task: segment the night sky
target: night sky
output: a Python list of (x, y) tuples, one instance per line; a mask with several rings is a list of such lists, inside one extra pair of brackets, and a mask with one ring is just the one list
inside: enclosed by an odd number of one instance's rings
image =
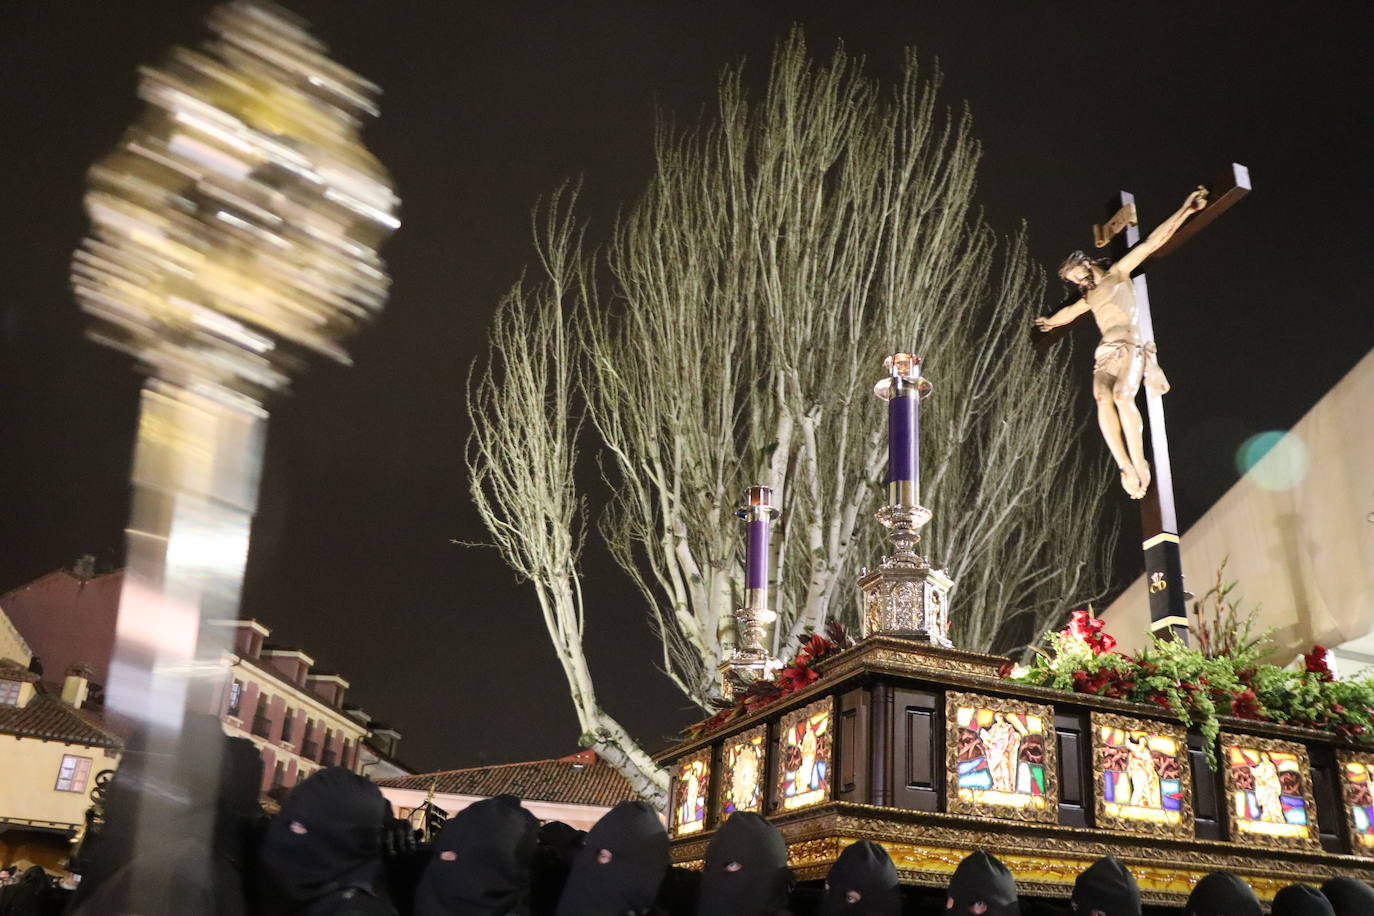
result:
[[(1374, 343), (1367, 270), (1374, 204), (1369, 178), (1373, 14), (1368, 4), (1207, 4), (847, 2), (498, 3), (321, 1), (297, 4), (340, 61), (383, 86), (382, 113), (365, 140), (395, 178), (404, 224), (384, 251), (395, 283), (387, 311), (351, 344), (356, 366), (317, 365), (273, 404), (261, 510), (254, 533), (243, 611), (353, 683), (350, 699), (403, 732), (402, 758), (429, 770), (571, 753), (579, 729), (529, 588), (518, 586), (494, 553), (452, 546), (486, 536), (469, 502), (462, 457), (467, 431), (463, 386), (496, 302), (529, 259), (528, 209), (567, 177), (581, 176), (593, 240), (648, 178), (655, 106), (688, 118), (711, 106), (720, 67), (747, 56), (760, 86), (771, 46), (797, 21), (822, 57), (841, 40), (879, 75), (895, 74), (904, 44), (943, 68), (947, 103), (969, 102), (984, 149), (979, 196), (992, 223), (1007, 233), (1027, 221), (1034, 255), (1052, 270), (1071, 248), (1087, 248), (1108, 196), (1133, 189), (1147, 230), (1234, 159), (1250, 167), (1255, 191), (1149, 276), (1160, 359), (1175, 389), (1166, 400), (1181, 521), (1186, 528), (1236, 480), (1235, 451), (1251, 434), (1292, 426)], [(118, 563), (128, 507), (126, 485), (140, 381), (127, 357), (88, 342), (67, 281), (70, 254), (87, 228), (81, 202), (86, 168), (110, 148), (137, 113), (136, 66), (205, 37), (200, 0), (11, 0), (0, 14), (0, 180), (3, 184), (0, 380), (4, 463), (0, 593), (89, 553)], [(657, 651), (636, 593), (594, 545), (586, 560), (591, 660), (602, 705), (655, 750), (696, 715), (653, 666)], [(1127, 545), (1138, 542), (1138, 521), (1121, 492)], [(1088, 353), (1080, 349), (1084, 400), (1088, 399)], [(1082, 321), (1074, 332), (1090, 346), (1096, 329)], [(1120, 583), (1140, 568), (1128, 549)]]

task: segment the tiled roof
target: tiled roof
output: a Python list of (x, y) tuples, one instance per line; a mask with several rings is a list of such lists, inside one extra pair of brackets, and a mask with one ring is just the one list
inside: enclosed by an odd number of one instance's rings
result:
[(27, 682), (37, 682), (41, 677), (24, 666), (9, 658), (0, 658), (0, 680), (5, 680)]
[(23, 708), (0, 705), (0, 734), (53, 740), (95, 747), (118, 748), (123, 742), (92, 716), (67, 704), (59, 698), (44, 691), (40, 684), (40, 689)]
[(562, 758), (455, 770), (376, 780), (379, 786), (427, 791), (433, 786), (436, 793), (489, 797), (501, 794), (511, 794), (525, 800), (608, 807), (638, 797), (625, 778), (589, 751)]

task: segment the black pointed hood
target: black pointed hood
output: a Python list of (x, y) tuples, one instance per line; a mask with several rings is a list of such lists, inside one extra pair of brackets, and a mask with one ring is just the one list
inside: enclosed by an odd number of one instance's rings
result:
[(375, 783), (338, 766), (318, 771), (292, 789), (266, 831), (259, 854), (260, 866), (271, 884), (292, 903), (303, 903), (342, 888), (359, 888), (372, 893), (381, 885), (381, 830), (389, 807)]
[(576, 829), (563, 822), (550, 821), (539, 828), (532, 884), (531, 908), (535, 916), (553, 916), (576, 854), (581, 848), (587, 831)]
[(738, 812), (731, 815), (710, 840), (705, 855), (697, 908), (697, 916), (765, 916), (778, 912), (786, 905), (791, 883), (787, 860), (787, 846), (776, 828), (756, 813)]
[(820, 916), (899, 916), (902, 904), (898, 872), (886, 850), (880, 844), (864, 840), (848, 846), (832, 866), (827, 876)]
[(1248, 884), (1235, 875), (1228, 872), (1212, 872), (1200, 880), (1191, 894), (1185, 907), (1185, 916), (1262, 916), (1262, 909), (1258, 899)]
[(476, 802), (450, 818), (434, 845), (434, 852), (416, 889), (415, 916), (503, 916), (528, 913), (531, 873), (538, 835), (538, 821), (514, 796), (504, 795)]
[(1374, 888), (1367, 883), (1351, 877), (1343, 876), (1327, 880), (1320, 888), (1331, 904), (1337, 916), (1363, 916), (1374, 913)]
[(1140, 893), (1134, 878), (1115, 857), (1107, 856), (1098, 860), (1080, 874), (1076, 880), (1072, 896), (1075, 912), (1085, 914), (1098, 910), (1107, 916), (1140, 916), (1142, 909)]
[(1280, 890), (1276, 895), (1271, 906), (1271, 916), (1335, 916), (1335, 912), (1331, 904), (1323, 894), (1314, 887), (1303, 884), (1292, 884)]
[(985, 904), (985, 916), (1016, 916), (1020, 913), (1018, 896), (1014, 879), (1009, 870), (995, 857), (980, 850), (966, 857), (956, 869), (949, 884), (947, 904), (948, 916), (964, 916), (975, 902)]
[(651, 908), (668, 865), (668, 837), (657, 814), (646, 802), (621, 802), (601, 819), (588, 834), (576, 856), (557, 908), (557, 916), (620, 916), (627, 913), (643, 913)]

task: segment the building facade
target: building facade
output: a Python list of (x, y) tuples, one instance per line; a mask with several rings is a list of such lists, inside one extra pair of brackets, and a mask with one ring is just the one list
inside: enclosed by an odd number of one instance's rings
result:
[(30, 669), (33, 654), (6, 616), (0, 611), (0, 865), (26, 859), (51, 871), (61, 871), (75, 839), (83, 828), (94, 790), (118, 766), (122, 742), (94, 716), (82, 709), (89, 695), (89, 669), (74, 665), (57, 688)]
[[(192, 698), (199, 710), (219, 717), (227, 734), (247, 738), (259, 748), (263, 761), (262, 793), (277, 796), (320, 768), (339, 765), (360, 773), (366, 766), (382, 775), (398, 775), (408, 772), (393, 761), (400, 734), (386, 726), (373, 727), (367, 714), (343, 703), (351, 683), (339, 674), (315, 670), (315, 660), (303, 650), (267, 643), (271, 630), (256, 620), (213, 621), (209, 625), (231, 629), (232, 648), (222, 681)], [(70, 569), (57, 570), (0, 596), (0, 608), (10, 617), (0, 628), (0, 657), (39, 656), (50, 675), (78, 667), (86, 672), (87, 713), (98, 715), (114, 647), (116, 622), (125, 572), (96, 573), (88, 557), (81, 559)]]
[(344, 695), (351, 684), (338, 674), (313, 671), (314, 659), (299, 649), (275, 646), (265, 642), (270, 630), (254, 619), (216, 622), (233, 630), (233, 653), (217, 696), (209, 698), (207, 711), (219, 714), (228, 735), (250, 739), (259, 749), (263, 762), (263, 793), (278, 795), (321, 768), (339, 766), (360, 772), (360, 747), (369, 734), (369, 726), (344, 709)]

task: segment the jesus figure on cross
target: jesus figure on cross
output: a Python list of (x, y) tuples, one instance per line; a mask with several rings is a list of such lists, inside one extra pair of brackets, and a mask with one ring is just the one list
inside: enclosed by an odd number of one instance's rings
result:
[(1132, 499), (1144, 498), (1152, 479), (1143, 444), (1143, 421), (1135, 401), (1142, 379), (1151, 393), (1162, 395), (1170, 387), (1157, 362), (1154, 340), (1145, 340), (1140, 325), (1131, 273), (1172, 237), (1190, 215), (1206, 207), (1207, 190), (1199, 188), (1143, 241), (1114, 263), (1090, 258), (1081, 251), (1076, 251), (1059, 267), (1059, 276), (1079, 289), (1081, 297), (1048, 317), (1037, 318), (1035, 324), (1042, 331), (1065, 325), (1091, 310), (1101, 333), (1101, 341), (1095, 351), (1093, 389), (1101, 432), (1120, 470), (1122, 486)]

